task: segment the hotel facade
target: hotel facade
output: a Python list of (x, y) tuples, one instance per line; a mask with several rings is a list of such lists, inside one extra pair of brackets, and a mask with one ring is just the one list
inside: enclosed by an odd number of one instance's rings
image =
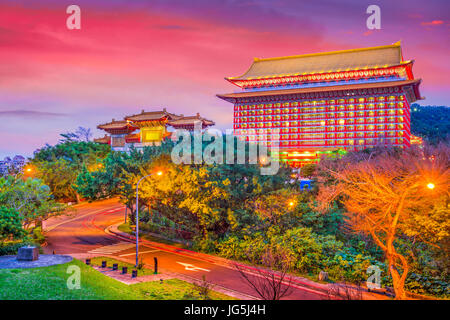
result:
[(240, 91), (233, 93), (216, 95), (234, 105), (234, 134), (242, 140), (265, 143), (269, 146), (278, 146), (280, 159), (294, 167), (300, 167), (308, 163), (316, 162), (323, 154), (353, 150), (358, 150), (380, 144), (396, 146), (405, 148), (411, 146), (410, 113), (410, 105), (421, 98), (419, 91), (420, 79), (415, 79), (412, 70), (414, 61), (403, 59), (400, 42), (392, 45), (294, 56), (261, 59), (255, 58), (251, 66), (242, 76), (224, 78), (239, 87)]

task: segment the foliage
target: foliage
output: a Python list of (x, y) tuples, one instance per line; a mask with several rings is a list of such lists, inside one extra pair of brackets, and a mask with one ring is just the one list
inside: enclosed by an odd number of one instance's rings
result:
[(25, 229), (27, 229), (31, 224), (40, 225), (42, 221), (48, 219), (49, 217), (61, 214), (65, 207), (55, 201), (50, 191), (49, 187), (43, 184), (42, 180), (30, 178), (24, 180), (16, 176), (0, 177), (0, 204), (6, 207), (14, 210), (19, 213), (22, 222)]
[(317, 167), (317, 164), (311, 163), (312, 164), (307, 164), (302, 167), (301, 166), (300, 172), (301, 176), (310, 178), (309, 177), (313, 176), (316, 171)]
[(411, 107), (411, 128), (413, 134), (424, 138), (428, 142), (435, 145), (441, 142), (450, 141), (450, 108), (445, 106), (421, 106), (417, 104), (413, 104)]
[[(382, 249), (386, 256), (389, 272), (392, 277), (396, 298), (401, 299), (405, 297), (404, 285), (410, 268), (407, 257), (396, 244), (396, 240), (403, 235), (416, 238), (422, 241), (442, 240), (450, 234), (438, 223), (448, 219), (448, 205), (442, 210), (436, 210), (436, 204), (441, 196), (446, 196), (448, 190), (450, 149), (445, 146), (421, 150), (412, 148), (406, 151), (388, 150), (376, 156), (371, 156), (361, 161), (351, 163), (345, 162), (341, 164), (340, 170), (336, 170), (336, 166), (326, 169), (335, 180), (335, 184), (329, 183), (330, 179), (326, 179), (321, 191), (321, 200), (328, 202), (340, 194), (347, 209), (346, 218), (349, 225), (356, 233), (369, 234), (378, 246)], [(431, 181), (436, 187), (431, 191), (426, 188)], [(417, 226), (421, 221), (426, 227)]]
[(129, 153), (119, 152), (110, 152), (105, 159), (103, 159), (99, 166), (90, 170), (87, 166), (83, 166), (75, 181), (75, 190), (88, 200), (95, 200), (118, 196), (132, 213), (135, 202), (135, 190), (137, 179), (145, 172), (144, 169), (156, 157), (169, 154), (173, 144), (170, 140), (165, 140), (161, 146), (145, 147), (143, 152), (133, 149)]
[(76, 191), (73, 187), (76, 178), (83, 168), (87, 168), (91, 170), (98, 167), (100, 161), (110, 153), (110, 146), (84, 141), (74, 141), (69, 139), (54, 146), (47, 145), (43, 148), (35, 152), (34, 157), (31, 161), (31, 165), (35, 167), (35, 176), (44, 181), (50, 188), (52, 193), (56, 199), (72, 200), (78, 200), (78, 195)]
[(77, 175), (77, 170), (74, 170), (68, 161), (64, 159), (57, 159), (50, 162), (42, 161), (44, 162), (35, 162), (36, 167), (38, 168), (36, 176), (44, 181), (49, 187), (52, 192), (52, 194), (56, 199), (60, 199), (71, 200), (77, 199), (77, 195), (75, 190), (73, 189), (72, 185)]
[(44, 244), (45, 242), (45, 237), (42, 231), (42, 227), (40, 226), (33, 229), (32, 234), (33, 241), (40, 244)]
[(23, 218), (18, 211), (12, 208), (8, 208), (1, 204), (0, 209), (0, 242), (7, 240), (11, 240), (23, 237), (26, 233), (22, 226)]
[(0, 242), (0, 256), (7, 255), (16, 255), (18, 251), (18, 249), (24, 246), (36, 246), (36, 244), (31, 241), (27, 238), (17, 241)]
[[(383, 284), (392, 285), (388, 273), (392, 273), (392, 261), (386, 260), (386, 252), (369, 230), (358, 230), (354, 221), (375, 214), (390, 204), (395, 206), (403, 193), (402, 182), (407, 189), (426, 176), (430, 169), (426, 163), (433, 162), (432, 177), (437, 189), (444, 190), (446, 185), (445, 177), (437, 177), (440, 170), (436, 164), (444, 162), (445, 154), (439, 154), (426, 148), (422, 150), (378, 147), (321, 160), (320, 164), (304, 169), (303, 175), (313, 175), (318, 182), (318, 189), (303, 192), (289, 183), (291, 172), (289, 168), (281, 167), (277, 175), (262, 176), (259, 164), (212, 165), (207, 163), (178, 165), (169, 159), (173, 144), (166, 140), (161, 147), (147, 147), (142, 151), (133, 150), (129, 153), (112, 152), (96, 167), (84, 166), (76, 180), (76, 190), (91, 201), (118, 195), (132, 212), (135, 199), (136, 182), (146, 175), (139, 186), (140, 221), (142, 229), (184, 239), (192, 239), (193, 248), (205, 252), (213, 252), (225, 257), (242, 261), (260, 261), (269, 248), (282, 250), (289, 256), (293, 270), (302, 273), (316, 274), (322, 270), (328, 272), (331, 280), (359, 283), (367, 278), (367, 266), (375, 264), (384, 270)], [(448, 255), (441, 250), (448, 242), (448, 199), (434, 192), (432, 199), (426, 199), (428, 189), (421, 189), (424, 193), (407, 193), (407, 200), (393, 239), (395, 261), (394, 272), (405, 273), (404, 283), (407, 289), (442, 294), (446, 289), (437, 290), (435, 285), (429, 285), (422, 279), (435, 279), (434, 283), (447, 283)], [(369, 186), (359, 184), (372, 164), (381, 190), (391, 189), (387, 196), (362, 201), (358, 198)], [(400, 256), (407, 258), (409, 271), (400, 262)], [(376, 230), (378, 237), (386, 241), (386, 234)], [(408, 273), (421, 275), (420, 279), (409, 277)], [(163, 175), (153, 174), (161, 170)], [(352, 176), (355, 184), (349, 184)]]

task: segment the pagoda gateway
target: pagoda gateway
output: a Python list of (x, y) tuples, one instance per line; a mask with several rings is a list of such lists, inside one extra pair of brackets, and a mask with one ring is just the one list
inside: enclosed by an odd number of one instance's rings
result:
[(420, 78), (415, 80), (412, 72), (413, 60), (403, 60), (400, 41), (395, 44), (375, 47), (263, 59), (255, 58), (251, 66), (242, 76), (224, 78), (243, 90), (237, 93), (217, 94), (218, 97), (234, 104), (234, 133), (239, 139), (256, 142), (261, 141), (269, 146), (279, 145), (280, 160), (296, 167), (315, 162), (324, 154), (349, 150), (358, 150), (379, 144), (398, 146), (405, 148), (411, 145), (410, 114), (410, 105), (421, 98), (419, 91)]
[(147, 111), (143, 110), (138, 114), (127, 116), (122, 120), (118, 120), (113, 119), (108, 123), (98, 125), (97, 128), (106, 131), (109, 135), (93, 140), (98, 143), (110, 144), (113, 151), (128, 151), (132, 147), (137, 149), (141, 149), (146, 146), (160, 145), (163, 139), (171, 137), (171, 132), (167, 130), (170, 126), (174, 129), (184, 129), (192, 132), (196, 123), (200, 123), (203, 130), (215, 124), (213, 121), (201, 117), (199, 113), (194, 116), (189, 116), (179, 115), (167, 112), (165, 107), (162, 111)]

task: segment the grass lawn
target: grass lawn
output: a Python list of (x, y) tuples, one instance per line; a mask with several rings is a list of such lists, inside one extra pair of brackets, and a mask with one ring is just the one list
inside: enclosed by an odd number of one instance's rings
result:
[[(29, 269), (0, 269), (0, 300), (117, 300), (194, 300), (199, 299), (199, 295), (193, 290), (194, 286), (186, 282), (177, 279), (165, 280), (162, 284), (158, 281), (127, 285), (108, 277), (79, 261), (74, 259), (72, 262), (61, 265), (46, 267)], [(81, 271), (81, 288), (72, 290), (68, 289), (66, 283), (69, 276), (67, 269), (71, 264), (79, 267)], [(211, 298), (219, 300), (232, 298), (216, 292), (211, 292)]]

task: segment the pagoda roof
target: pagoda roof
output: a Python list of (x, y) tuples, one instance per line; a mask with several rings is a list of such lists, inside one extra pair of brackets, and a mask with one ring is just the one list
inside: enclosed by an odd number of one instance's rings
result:
[(114, 119), (112, 119), (112, 121), (108, 123), (102, 124), (97, 126), (98, 129), (107, 130), (121, 130), (130, 128), (132, 129), (133, 128), (132, 124), (128, 121), (124, 120), (120, 120), (118, 121)]
[(210, 126), (215, 124), (214, 122), (205, 118), (201, 117), (199, 113), (198, 113), (194, 116), (184, 116), (180, 118), (175, 120), (169, 121), (169, 124), (175, 127), (176, 126), (194, 126), (195, 122), (197, 121), (201, 121), (203, 126)]
[[(382, 88), (387, 87), (403, 86), (412, 85), (416, 86), (421, 83), (421, 79), (416, 79), (412, 80), (393, 81), (385, 82), (363, 83), (343, 85), (327, 86), (310, 87), (306, 88), (286, 89), (274, 90), (243, 92), (234, 93), (226, 94), (219, 94), (216, 96), (226, 101), (242, 98), (258, 97), (280, 95), (298, 94), (307, 93), (312, 93), (332, 91), (340, 91), (360, 89)], [(417, 100), (422, 99), (420, 96), (417, 96)]]
[(105, 144), (110, 144), (111, 140), (111, 137), (105, 134), (104, 137), (98, 138), (94, 138), (94, 142), (96, 143)]
[(155, 121), (165, 119), (171, 120), (175, 120), (181, 118), (181, 116), (167, 112), (165, 107), (162, 111), (153, 111), (147, 112), (144, 110), (139, 114), (137, 114), (125, 117), (125, 120), (134, 121)]
[(243, 75), (236, 77), (231, 77), (225, 78), (230, 81), (237, 80), (246, 80), (267, 78), (300, 75), (316, 73), (323, 73), (353, 70), (362, 70), (372, 68), (395, 66), (405, 63), (402, 58), (401, 47), (400, 42), (390, 45), (337, 51), (270, 58), (255, 58), (251, 66)]

